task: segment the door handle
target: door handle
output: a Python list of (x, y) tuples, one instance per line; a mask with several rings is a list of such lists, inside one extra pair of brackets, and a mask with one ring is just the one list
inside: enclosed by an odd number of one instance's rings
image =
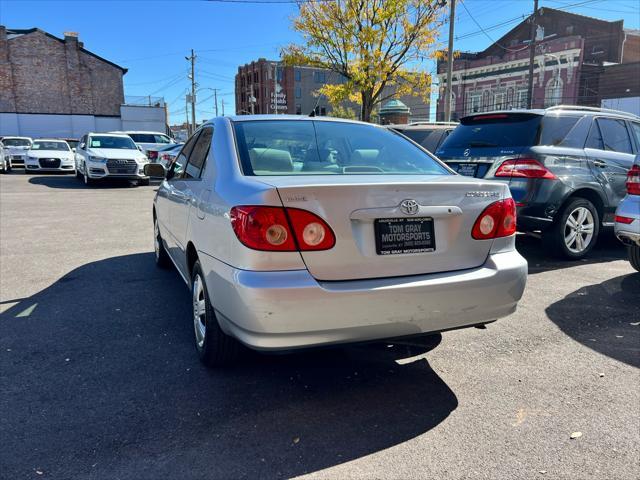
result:
[(600, 168), (606, 168), (607, 165), (605, 161), (599, 160), (594, 160), (593, 165)]

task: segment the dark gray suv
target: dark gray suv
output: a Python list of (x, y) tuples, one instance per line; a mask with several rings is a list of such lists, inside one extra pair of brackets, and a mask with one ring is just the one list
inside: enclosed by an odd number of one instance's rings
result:
[(465, 117), (435, 153), (459, 174), (507, 182), (518, 209), (518, 227), (520, 231), (542, 233), (543, 240), (554, 254), (572, 259), (583, 258), (594, 246), (602, 226), (613, 226), (615, 209), (625, 194), (626, 174), (633, 164), (635, 154), (640, 153), (640, 117), (624, 112), (589, 107), (569, 106), (559, 106), (541, 110), (525, 110), (488, 112)]

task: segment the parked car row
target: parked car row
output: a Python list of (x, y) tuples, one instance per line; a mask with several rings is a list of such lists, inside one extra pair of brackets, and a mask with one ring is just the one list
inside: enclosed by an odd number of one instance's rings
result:
[(26, 172), (66, 172), (73, 173), (87, 184), (91, 184), (99, 180), (118, 178), (136, 181), (140, 184), (148, 184), (149, 178), (144, 176), (142, 168), (151, 158), (157, 159), (158, 151), (171, 150), (176, 147), (175, 142), (166, 135), (154, 132), (112, 132), (108, 133), (88, 133), (79, 140), (48, 138), (34, 139), (27, 137), (3, 137), (1, 141), (0, 164), (2, 172), (8, 172), (15, 166), (23, 166)]

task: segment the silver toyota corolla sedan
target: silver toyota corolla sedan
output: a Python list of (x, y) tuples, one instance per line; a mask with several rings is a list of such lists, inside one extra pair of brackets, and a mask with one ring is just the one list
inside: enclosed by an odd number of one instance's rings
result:
[[(368, 124), (337, 119), (262, 115), (217, 118), (201, 127), (185, 144), (158, 189), (153, 208), (156, 260), (160, 267), (174, 264), (192, 292), (195, 342), (202, 361), (211, 366), (232, 362), (241, 344), (260, 350), (279, 350), (407, 336), (488, 323), (513, 312), (524, 290), (528, 265), (515, 249), (515, 205), (505, 184), (459, 176), (425, 150), (391, 130)], [(149, 175), (165, 174), (161, 164), (149, 164), (144, 170)]]

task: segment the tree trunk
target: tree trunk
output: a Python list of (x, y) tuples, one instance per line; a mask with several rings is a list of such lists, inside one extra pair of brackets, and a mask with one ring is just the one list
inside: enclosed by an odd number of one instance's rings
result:
[(371, 116), (373, 109), (373, 103), (372, 98), (373, 96), (371, 91), (361, 91), (361, 113), (360, 117), (361, 121), (367, 122), (371, 122)]

